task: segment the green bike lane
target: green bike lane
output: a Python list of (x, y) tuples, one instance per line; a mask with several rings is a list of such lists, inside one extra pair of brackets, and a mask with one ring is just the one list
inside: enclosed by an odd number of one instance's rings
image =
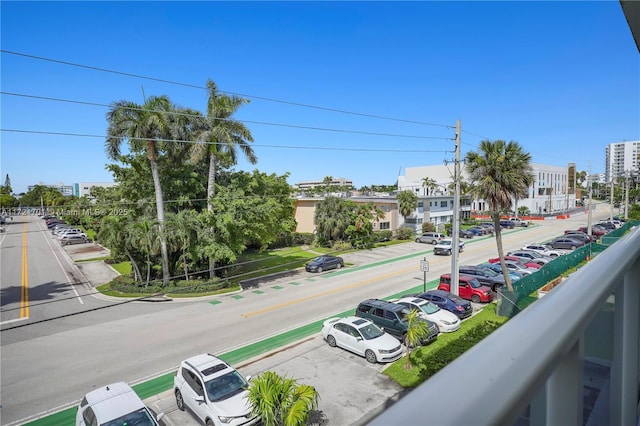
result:
[[(278, 349), (295, 342), (320, 332), (323, 322), (327, 319), (333, 317), (342, 317), (353, 315), (355, 311), (355, 305), (352, 309), (339, 313), (330, 316), (241, 347), (218, 355), (217, 356), (233, 366), (240, 363)], [(132, 386), (133, 390), (144, 400), (171, 389), (173, 385), (174, 372), (170, 372), (144, 382)], [(347, 268), (320, 276), (323, 279), (338, 276), (395, 262), (423, 256), (433, 253), (432, 249), (416, 252), (370, 263), (352, 268)], [(55, 426), (74, 425), (77, 407), (71, 407), (58, 412), (24, 424), (26, 425), (35, 426)], [(412, 288), (404, 290), (386, 297), (383, 299), (391, 299), (398, 298), (406, 294), (422, 292), (425, 286), (421, 284)], [(435, 289), (439, 282), (439, 278), (426, 283), (426, 290)], [(488, 237), (480, 237), (478, 241)]]

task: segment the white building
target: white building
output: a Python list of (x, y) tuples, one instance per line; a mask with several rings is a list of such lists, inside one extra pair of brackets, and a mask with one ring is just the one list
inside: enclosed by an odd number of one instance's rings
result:
[(43, 186), (57, 189), (61, 194), (65, 196), (69, 196), (73, 195), (74, 186), (70, 185), (66, 185), (62, 183), (54, 184), (47, 184), (40, 182), (42, 183), (40, 183), (36, 185), (29, 185), (27, 188), (27, 192), (29, 192), (33, 190), (36, 186)]
[(112, 182), (80, 182), (74, 184), (74, 188), (73, 195), (79, 197), (83, 197), (85, 196), (91, 198), (91, 192), (92, 188), (97, 187), (101, 187), (106, 188), (111, 187), (117, 185), (116, 183)]
[[(414, 214), (406, 218), (406, 223), (419, 229), (424, 222), (429, 221), (439, 228), (443, 228), (445, 223), (451, 223), (453, 215), (453, 200), (454, 164), (444, 165), (409, 167), (405, 168), (405, 175), (398, 177), (398, 191), (410, 190), (415, 192), (418, 197), (418, 208)], [(566, 166), (556, 166), (532, 163), (534, 180), (525, 198), (516, 200), (512, 206), (513, 212), (523, 206), (527, 207), (531, 214), (561, 214), (576, 206), (576, 186), (575, 164), (572, 163)], [(465, 198), (463, 194), (461, 198), (460, 215), (462, 219), (471, 215), (472, 212), (482, 213), (488, 211), (488, 206), (484, 200)], [(468, 174), (463, 166), (461, 166), (462, 180), (469, 182)], [(435, 182), (435, 188), (430, 188), (423, 183), (425, 178)]]
[(605, 147), (605, 178), (607, 183), (620, 177), (624, 177), (626, 172), (637, 175), (640, 170), (640, 141), (626, 141), (609, 144)]

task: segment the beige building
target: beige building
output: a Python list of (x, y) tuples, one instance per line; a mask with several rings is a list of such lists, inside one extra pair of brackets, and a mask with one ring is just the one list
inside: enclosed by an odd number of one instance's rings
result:
[[(375, 231), (382, 230), (390, 230), (395, 233), (400, 224), (397, 201), (394, 197), (350, 197), (349, 200), (359, 204), (371, 203), (377, 208), (384, 212), (384, 217), (372, 224)], [(314, 220), (316, 203), (325, 199), (320, 197), (314, 198), (297, 198), (295, 204), (295, 218), (297, 222), (296, 232), (305, 233), (312, 233), (316, 230)]]

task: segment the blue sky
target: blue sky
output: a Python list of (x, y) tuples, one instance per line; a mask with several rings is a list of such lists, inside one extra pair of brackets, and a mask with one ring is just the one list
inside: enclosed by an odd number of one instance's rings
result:
[[(483, 138), (518, 141), (537, 163), (560, 165), (575, 162), (579, 170), (603, 173), (605, 145), (616, 141), (640, 139), (640, 57), (618, 1), (588, 2), (190, 2), (1, 2), (1, 180), (9, 173), (15, 193), (26, 191), (28, 185), (112, 180), (104, 151), (107, 104), (121, 99), (142, 103), (143, 95), (166, 95), (178, 105), (206, 111), (206, 80), (212, 78), (221, 90), (241, 94), (252, 101), (236, 114), (252, 131), (258, 162), (254, 167), (241, 160), (236, 168), (279, 174), (290, 173), (289, 184), (331, 176), (352, 179), (355, 186), (393, 184), (406, 167), (440, 164), (454, 159), (453, 127), (458, 118), (462, 126), (462, 154), (475, 149)], [(48, 61), (23, 54), (179, 83), (172, 84)], [(33, 96), (74, 101), (66, 102), (38, 99)]]

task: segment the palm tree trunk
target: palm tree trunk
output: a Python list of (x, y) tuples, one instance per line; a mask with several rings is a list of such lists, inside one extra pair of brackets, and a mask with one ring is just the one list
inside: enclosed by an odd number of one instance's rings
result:
[(135, 281), (141, 280), (142, 276), (140, 272), (139, 268), (133, 257), (130, 253), (128, 249), (126, 247), (124, 248), (126, 256), (129, 258), (133, 268)]
[(166, 240), (163, 233), (164, 221), (164, 208), (163, 197), (157, 163), (155, 159), (155, 146), (153, 141), (148, 141), (148, 152), (154, 185), (156, 200), (157, 216), (159, 224), (159, 229), (162, 263), (163, 286), (167, 286), (169, 283), (169, 271), (168, 252)]
[[(214, 152), (210, 151), (209, 154), (209, 170), (208, 175), (207, 198), (207, 208), (209, 212), (212, 212), (213, 208), (212, 200), (215, 195), (215, 186), (216, 164), (216, 156)], [(215, 258), (210, 256), (209, 261), (209, 278), (212, 279), (215, 277)], [(212, 227), (211, 231), (213, 234), (216, 230)], [(213, 151), (216, 148), (212, 148)]]
[(500, 214), (497, 212), (493, 212), (492, 215), (495, 231), (495, 235), (498, 252), (498, 254), (503, 272), (503, 274), (508, 291), (512, 292), (513, 290), (512, 283), (505, 264), (504, 259), (504, 252), (501, 233), (500, 218)]

